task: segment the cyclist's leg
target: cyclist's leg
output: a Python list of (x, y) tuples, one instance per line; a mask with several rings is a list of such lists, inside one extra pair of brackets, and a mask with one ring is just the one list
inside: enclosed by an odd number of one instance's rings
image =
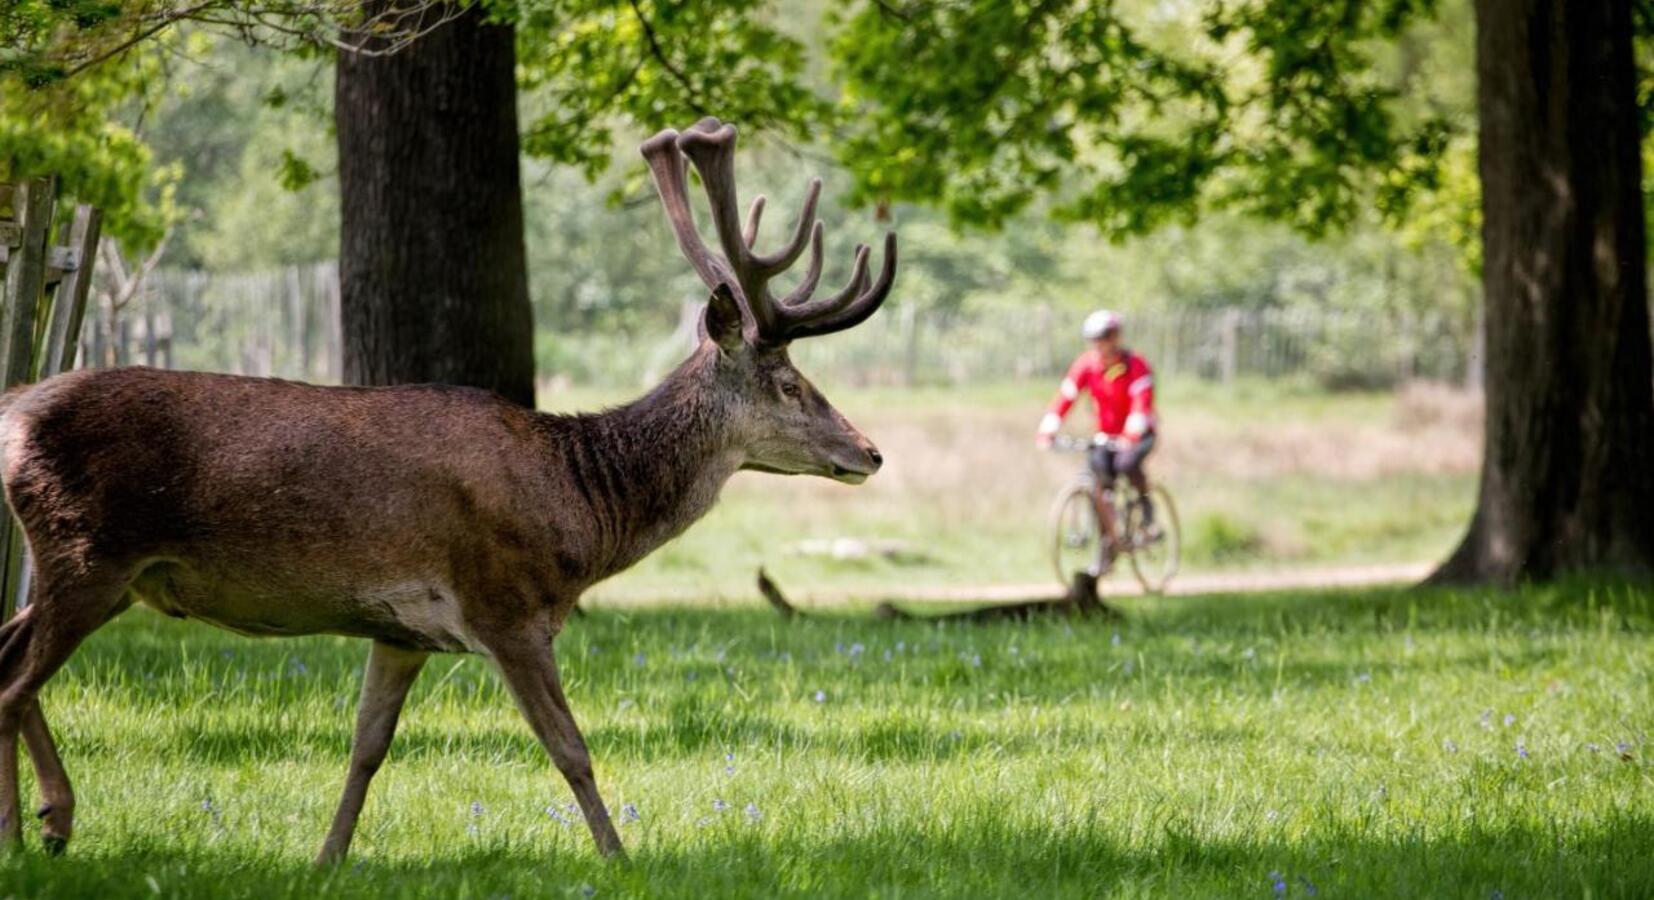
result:
[(1156, 437), (1152, 432), (1145, 435), (1128, 450), (1122, 453), (1122, 458), (1119, 462), (1120, 468), (1137, 491), (1144, 524), (1152, 525), (1154, 521), (1154, 511), (1145, 466), (1146, 458), (1154, 449)]
[(1114, 489), (1118, 467), (1117, 455), (1111, 448), (1104, 446), (1094, 446), (1089, 453), (1089, 460), (1095, 483), (1094, 500), (1102, 533), (1109, 542), (1111, 558), (1115, 534), (1114, 510), (1108, 494)]

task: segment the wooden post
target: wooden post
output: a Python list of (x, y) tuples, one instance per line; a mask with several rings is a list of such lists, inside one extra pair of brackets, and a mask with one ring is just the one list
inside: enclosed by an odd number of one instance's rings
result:
[(84, 317), (101, 227), (101, 213), (91, 206), (79, 205), (70, 224), (65, 246), (67, 265), (49, 306), (44, 346), (41, 350), (37, 377), (46, 378), (73, 368)]
[[(5, 291), (0, 304), (0, 391), (28, 381), (33, 377), (36, 320), (47, 275), (49, 253), (47, 243), (55, 196), (55, 182), (51, 178), (30, 180), (15, 187), (12, 201), (13, 217), (6, 236)], [(22, 532), (9, 512), (0, 516), (0, 621), (9, 620), (17, 607), (17, 594), (22, 581), (24, 546)]]

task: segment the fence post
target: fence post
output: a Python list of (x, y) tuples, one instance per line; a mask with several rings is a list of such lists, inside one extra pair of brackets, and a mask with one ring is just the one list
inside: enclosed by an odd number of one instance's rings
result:
[(1220, 379), (1225, 384), (1233, 383), (1236, 377), (1238, 364), (1238, 335), (1240, 320), (1240, 311), (1231, 307), (1225, 311), (1221, 323), (1221, 336)]
[[(8, 389), (31, 379), (36, 318), (46, 280), (48, 257), (47, 241), (55, 192), (53, 179), (34, 179), (15, 186), (12, 201), (14, 228), (7, 232), (5, 290), (0, 309), (0, 389)], [(23, 542), (21, 530), (8, 509), (0, 520), (0, 620), (9, 620), (17, 606), (17, 596), (23, 575)]]
[(64, 273), (49, 307), (45, 338), (37, 374), (43, 378), (68, 370), (75, 364), (101, 228), (101, 213), (96, 209), (86, 205), (76, 206), (65, 246)]

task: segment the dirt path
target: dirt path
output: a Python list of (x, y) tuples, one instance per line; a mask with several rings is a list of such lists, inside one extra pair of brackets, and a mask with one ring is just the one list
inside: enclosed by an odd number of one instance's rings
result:
[[(1177, 576), (1168, 593), (1177, 596), (1323, 588), (1341, 588), (1416, 583), (1432, 571), (1432, 563), (1400, 563), (1243, 572), (1188, 573)], [(887, 588), (810, 590), (807, 585), (796, 583), (781, 585), (790, 601), (803, 608), (818, 608), (885, 600), (907, 603), (940, 602), (1009, 602), (1052, 598), (1061, 594), (1054, 581), (1011, 584), (963, 585), (904, 588), (893, 586)], [(631, 607), (707, 603), (714, 605), (746, 605), (743, 597), (698, 598), (667, 595), (598, 595), (584, 603), (594, 607)], [(1142, 592), (1128, 573), (1116, 573), (1101, 585), (1103, 596), (1138, 596)], [(755, 590), (751, 602), (759, 602)]]

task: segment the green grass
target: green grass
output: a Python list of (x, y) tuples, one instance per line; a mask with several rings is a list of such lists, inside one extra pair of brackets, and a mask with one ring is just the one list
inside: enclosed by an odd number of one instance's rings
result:
[(482, 661), (437, 657), (418, 683), (390, 759), (373, 787), (350, 865), (321, 873), (310, 868), (343, 775), (364, 646), (344, 639), (250, 640), (136, 611), (96, 634), (44, 695), (81, 800), (77, 835), (67, 857), (0, 860), (0, 897), (581, 897), (953, 896), (1275, 897), (1272, 873), (1280, 873), (1288, 897), (1432, 897), (1647, 897), (1654, 889), (1653, 590), (1583, 584), (1517, 593), (1379, 591), (1133, 601), (1125, 621), (973, 626), (835, 618), (788, 623), (755, 609), (602, 611), (572, 622), (558, 648), (610, 805), (635, 804), (642, 820), (621, 826), (633, 862), (615, 867), (598, 861), (583, 828), (562, 825), (544, 810), (570, 796)]

